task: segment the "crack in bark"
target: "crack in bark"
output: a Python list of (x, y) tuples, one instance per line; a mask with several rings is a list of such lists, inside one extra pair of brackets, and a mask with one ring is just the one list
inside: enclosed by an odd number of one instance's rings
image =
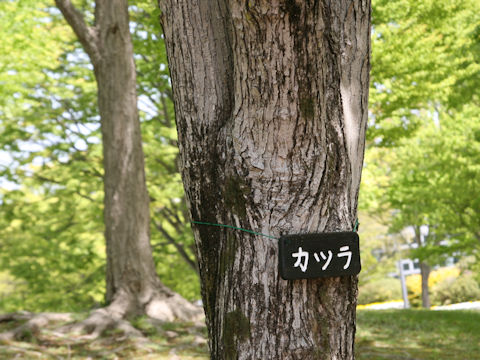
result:
[[(168, 56), (171, 65), (177, 121), (183, 161), (183, 177), (193, 219), (203, 221), (229, 223), (278, 236), (284, 233), (349, 230), (356, 216), (356, 203), (364, 142), (360, 133), (351, 144), (341, 93), (342, 81), (353, 82), (361, 94), (350, 101), (360, 101), (359, 113), (354, 115), (355, 129), (364, 129), (366, 121), (366, 93), (368, 86), (368, 70), (363, 60), (367, 56), (369, 25), (363, 4), (344, 1), (302, 2), (291, 0), (275, 2), (259, 1), (254, 6), (248, 1), (212, 1), (210, 18), (228, 17), (231, 24), (214, 26), (208, 17), (198, 17), (199, 5), (191, 2), (162, 0), (161, 4)], [(211, 358), (345, 359), (353, 357), (356, 291), (356, 278), (297, 281), (283, 281), (278, 277), (276, 244), (253, 235), (208, 228), (194, 227), (203, 284), (202, 288), (211, 343)], [(238, 310), (249, 320), (250, 334), (245, 341), (227, 340), (224, 329), (228, 314)], [(222, 45), (207, 35), (215, 29), (231, 40), (228, 46)], [(232, 198), (226, 188), (239, 189), (243, 186), (231, 186), (231, 179), (241, 179), (246, 188)], [(368, 34), (352, 41), (347, 55), (341, 45), (360, 33)], [(176, 47), (187, 48), (191, 54), (181, 59)], [(361, 59), (360, 75), (348, 67)], [(178, 13), (178, 6), (191, 17), (188, 22)], [(198, 125), (208, 130), (200, 135), (191, 128)], [(213, 109), (231, 109), (227, 122), (223, 113)], [(229, 236), (234, 236), (237, 246), (228, 246)], [(207, 41), (199, 47), (198, 38)], [(203, 86), (205, 80), (211, 87)]]

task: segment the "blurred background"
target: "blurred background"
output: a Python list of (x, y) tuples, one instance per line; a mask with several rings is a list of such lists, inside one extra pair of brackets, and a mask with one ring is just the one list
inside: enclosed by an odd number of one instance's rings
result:
[[(381, 303), (388, 307), (428, 307), (480, 300), (480, 17), (477, 0), (373, 0), (372, 47), (369, 117), (366, 150), (359, 204), (362, 271), (360, 275), (359, 305)], [(0, 293), (0, 312), (29, 311), (80, 311), (103, 305), (104, 297), (105, 257), (103, 219), (102, 151), (96, 100), (96, 87), (90, 62), (59, 12), (49, 1), (0, 1)], [(148, 187), (151, 199), (151, 235), (158, 274), (165, 284), (191, 301), (200, 299), (199, 281), (194, 257), (193, 242), (177, 163), (178, 155), (172, 96), (164, 46), (154, 1), (130, 1), (131, 29), (134, 45)], [(88, 14), (88, 1), (76, 1), (78, 5)], [(402, 277), (406, 285), (402, 294)]]

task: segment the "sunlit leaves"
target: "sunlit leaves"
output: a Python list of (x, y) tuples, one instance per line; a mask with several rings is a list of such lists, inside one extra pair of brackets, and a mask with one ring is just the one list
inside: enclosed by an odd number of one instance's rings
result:
[(420, 254), (424, 257), (452, 254), (478, 253), (480, 246), (480, 233), (478, 229), (478, 215), (480, 211), (480, 142), (476, 135), (480, 130), (480, 120), (477, 109), (473, 106), (465, 105), (463, 111), (449, 115), (445, 114), (437, 124), (432, 123), (426, 126), (413, 138), (404, 141), (397, 151), (397, 159), (392, 164), (391, 178), (388, 196), (392, 207), (398, 210), (392, 224), (392, 231), (406, 226), (427, 224), (431, 227), (426, 246)]
[(409, 0), (391, 1), (378, 0), (373, 2), (372, 57), (372, 80), (370, 92), (369, 146), (367, 150), (360, 203), (363, 208), (383, 219), (393, 234), (411, 226), (429, 225), (430, 231), (425, 246), (414, 254), (435, 264), (448, 254), (477, 253), (480, 240), (478, 232), (479, 196), (478, 148), (479, 98), (478, 84), (480, 80), (479, 63), (480, 54), (479, 31), (480, 17), (476, 1), (413, 1)]
[[(478, 52), (474, 49), (478, 44), (478, 26), (480, 18), (475, 1), (438, 1), (432, 0), (417, 2), (409, 0), (391, 1), (378, 0), (373, 3), (372, 52), (372, 63), (370, 97), (370, 114), (368, 138), (376, 144), (387, 145), (395, 145), (403, 136), (411, 136), (421, 123), (418, 111), (425, 109), (443, 110), (437, 106), (460, 105), (466, 96), (475, 96), (478, 100), (478, 91), (473, 86), (474, 81), (479, 79)], [(463, 99), (458, 96), (460, 90), (463, 94)]]
[[(0, 171), (0, 245), (3, 251), (0, 255), (0, 268), (7, 269), (16, 281), (17, 292), (6, 299), (3, 306), (11, 310), (26, 308), (33, 310), (67, 310), (84, 308), (103, 301), (105, 252), (103, 229), (103, 179), (100, 123), (96, 103), (96, 86), (91, 64), (53, 4), (19, 0), (11, 2), (0, 2), (1, 14), (9, 14), (0, 20), (2, 37), (0, 61)], [(139, 105), (146, 162), (147, 179), (151, 200), (153, 248), (158, 270), (165, 283), (191, 299), (198, 298), (199, 290), (197, 275), (178, 253), (177, 248), (158, 231), (157, 224), (193, 259), (193, 238), (186, 221), (186, 209), (181, 181), (177, 168), (176, 134), (166, 58), (155, 4), (147, 1), (130, 2), (132, 32), (137, 66)], [(93, 15), (91, 1), (75, 1), (76, 5), (86, 14), (87, 19)]]

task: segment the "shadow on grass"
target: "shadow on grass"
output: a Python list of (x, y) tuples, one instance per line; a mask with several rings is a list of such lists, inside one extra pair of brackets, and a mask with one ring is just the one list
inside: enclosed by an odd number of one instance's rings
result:
[(356, 355), (358, 359), (410, 359), (435, 360), (466, 359), (471, 360), (480, 359), (479, 345), (480, 341), (480, 312), (458, 311), (399, 310), (390, 310), (378, 311), (360, 310), (357, 315)]

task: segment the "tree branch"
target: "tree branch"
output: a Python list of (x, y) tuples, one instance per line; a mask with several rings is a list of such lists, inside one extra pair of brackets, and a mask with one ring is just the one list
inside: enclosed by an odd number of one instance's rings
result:
[(181, 244), (180, 244), (171, 236), (168, 233), (160, 224), (155, 222), (154, 224), (158, 231), (165, 237), (167, 241), (175, 247), (181, 256), (194, 271), (198, 274), (199, 272), (198, 267), (195, 261), (191, 259), (189, 255), (186, 252)]
[(178, 232), (181, 232), (184, 225), (184, 221), (183, 223), (178, 216), (178, 214), (173, 211), (168, 207), (164, 207), (162, 210), (165, 212), (166, 212), (174, 219), (173, 221), (169, 218), (166, 220), (170, 222), (170, 224), (174, 226)]
[[(170, 116), (168, 112), (168, 109), (165, 97), (165, 93), (161, 93), (160, 98), (162, 106), (163, 114), (164, 112), (164, 117), (165, 119), (164, 124), (167, 124), (167, 126), (171, 126), (172, 123), (171, 120)], [(166, 96), (168, 96), (167, 94)]]
[(56, 5), (63, 15), (66, 20), (73, 30), (85, 51), (89, 56), (94, 66), (95, 66), (100, 62), (101, 58), (97, 40), (98, 38), (96, 29), (91, 27), (86, 24), (82, 13), (74, 7), (70, 0), (55, 0)]

